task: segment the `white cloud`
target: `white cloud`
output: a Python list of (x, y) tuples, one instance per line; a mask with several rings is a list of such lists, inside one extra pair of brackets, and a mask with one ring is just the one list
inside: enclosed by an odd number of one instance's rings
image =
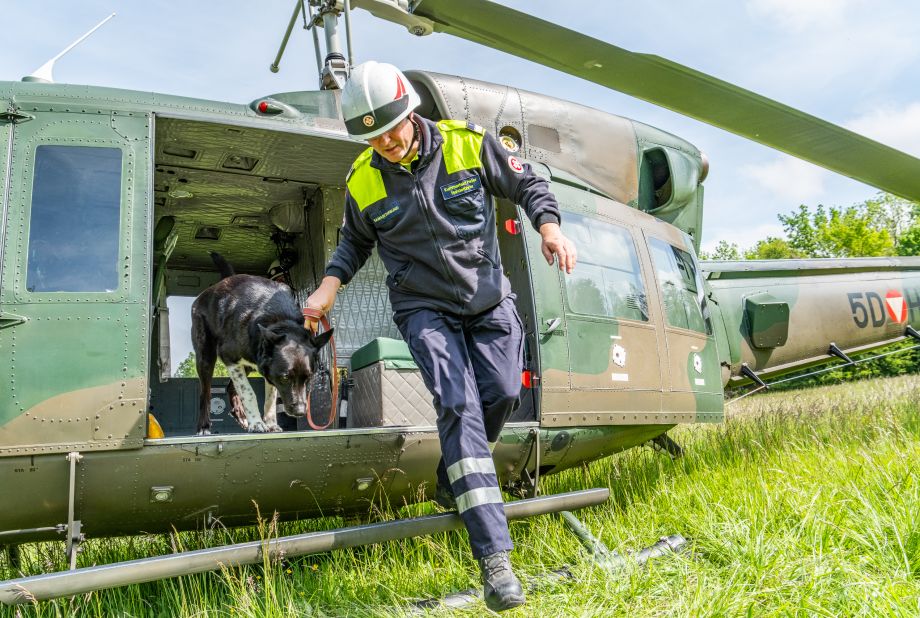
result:
[[(898, 0), (748, 0), (746, 7), (748, 15), (757, 22), (766, 42), (734, 80), (757, 92), (828, 119), (828, 111), (845, 108), (878, 92), (913, 82), (913, 74), (920, 51), (920, 39), (916, 35), (916, 9)], [(830, 92), (849, 93), (838, 101), (828, 100)], [(830, 118), (839, 122), (850, 113), (845, 111), (835, 118), (832, 111)]]
[(753, 180), (774, 196), (785, 202), (796, 204), (806, 203), (820, 197), (825, 191), (824, 182), (827, 176), (828, 172), (812, 164), (787, 156), (783, 156), (770, 163), (742, 166), (741, 174)]
[(852, 8), (865, 2), (863, 0), (750, 0), (747, 6), (749, 11), (755, 16), (762, 17), (776, 21), (779, 25), (790, 30), (799, 31), (809, 28), (826, 28), (840, 22)]
[(847, 123), (846, 127), (855, 132), (913, 155), (920, 157), (920, 102), (913, 102), (900, 109), (892, 106), (878, 108)]

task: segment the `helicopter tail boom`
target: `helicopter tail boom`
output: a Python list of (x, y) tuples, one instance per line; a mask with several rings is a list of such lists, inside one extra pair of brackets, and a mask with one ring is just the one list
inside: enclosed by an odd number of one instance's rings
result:
[(816, 259), (724, 262), (705, 262), (701, 265), (706, 279), (711, 312), (725, 328), (717, 330), (723, 364), (730, 367), (732, 381), (747, 380), (752, 371), (760, 377), (773, 376), (839, 358), (847, 361), (847, 355), (896, 342), (911, 336), (907, 329), (920, 327), (920, 258), (893, 258)]

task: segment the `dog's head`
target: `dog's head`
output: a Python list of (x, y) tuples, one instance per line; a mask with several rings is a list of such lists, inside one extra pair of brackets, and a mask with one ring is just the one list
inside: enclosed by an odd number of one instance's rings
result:
[(333, 332), (333, 328), (316, 336), (302, 326), (290, 323), (279, 323), (266, 328), (259, 325), (260, 335), (258, 370), (278, 390), (284, 405), (284, 412), (291, 416), (302, 417), (306, 415), (306, 404), (316, 372), (319, 352), (329, 341)]

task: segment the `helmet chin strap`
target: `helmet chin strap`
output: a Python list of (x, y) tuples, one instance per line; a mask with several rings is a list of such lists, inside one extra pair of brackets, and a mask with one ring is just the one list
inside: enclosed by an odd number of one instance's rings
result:
[(413, 127), (413, 137), (411, 141), (406, 155), (403, 159), (403, 161), (408, 158), (414, 147), (416, 147), (416, 155), (417, 153), (417, 149), (420, 144), (420, 130), (418, 125), (416, 121), (414, 112), (411, 112), (408, 118)]

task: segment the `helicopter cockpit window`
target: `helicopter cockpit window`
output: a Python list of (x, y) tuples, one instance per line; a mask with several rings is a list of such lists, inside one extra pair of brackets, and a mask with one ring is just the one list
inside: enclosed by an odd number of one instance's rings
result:
[(29, 237), (26, 287), (31, 292), (111, 292), (117, 290), (121, 188), (122, 154), (119, 148), (52, 145), (40, 145), (36, 149)]
[(629, 231), (624, 228), (587, 217), (565, 213), (565, 232), (578, 247), (579, 255), (577, 266), (571, 275), (564, 277), (567, 298), (570, 309), (576, 313), (598, 316), (644, 321), (648, 320), (647, 299), (634, 243)]
[(701, 278), (691, 254), (658, 239), (650, 238), (649, 243), (660, 286), (668, 325), (708, 334), (712, 334)]

